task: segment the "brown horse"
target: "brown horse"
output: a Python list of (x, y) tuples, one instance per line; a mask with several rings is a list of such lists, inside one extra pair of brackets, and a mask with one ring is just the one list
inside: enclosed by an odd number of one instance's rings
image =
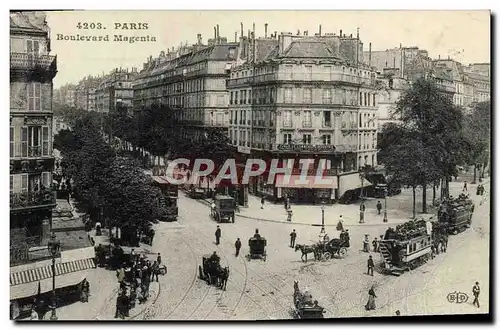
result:
[[(296, 244), (295, 248), (295, 252), (296, 251), (300, 250), (302, 254), (301, 256), (301, 260), (304, 262), (307, 262), (307, 255), (313, 252), (315, 260), (319, 259), (318, 258), (318, 247), (315, 245), (308, 245)], [(305, 256), (305, 260), (304, 258)]]

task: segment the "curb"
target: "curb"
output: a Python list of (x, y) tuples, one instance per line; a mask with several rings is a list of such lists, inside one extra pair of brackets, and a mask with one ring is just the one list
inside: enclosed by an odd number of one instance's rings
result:
[[(252, 220), (279, 223), (291, 225), (297, 225), (310, 226), (321, 227), (321, 225), (319, 224), (304, 223), (291, 221), (291, 222), (279, 220), (266, 219), (249, 216), (239, 214), (235, 212), (235, 216), (238, 217)], [(383, 222), (379, 223), (357, 223), (350, 225), (344, 225), (351, 227), (357, 226), (362, 227), (370, 226), (391, 225), (397, 225), (403, 223), (401, 222)], [(204, 199), (197, 199), (195, 200), (201, 203), (210, 206), (211, 204), (210, 202)], [(325, 224), (325, 227), (335, 227), (336, 229), (337, 224)], [(407, 220), (403, 222), (409, 221), (412, 219)]]

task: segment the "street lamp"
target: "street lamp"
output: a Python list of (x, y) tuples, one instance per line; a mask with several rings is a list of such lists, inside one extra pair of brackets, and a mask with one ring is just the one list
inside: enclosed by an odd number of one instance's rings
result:
[(360, 171), (359, 176), (361, 182), (361, 186), (360, 197), (362, 201), (361, 200), (360, 209), (360, 214), (359, 223), (364, 223), (364, 214), (363, 205), (364, 207), (363, 200), (363, 189), (364, 187), (365, 173)]
[(55, 269), (55, 259), (58, 255), (60, 250), (60, 241), (56, 239), (56, 237), (55, 233), (52, 233), (51, 238), (48, 243), (48, 249), (52, 257), (52, 294), (53, 292), (52, 300), (52, 304), (51, 308), (52, 310), (52, 314), (50, 318), (50, 320), (56, 320), (58, 319), (56, 315), (56, 304), (55, 281), (55, 276), (56, 278)]
[(384, 211), (383, 222), (388, 222), (387, 213), (387, 199), (388, 191), (388, 187), (385, 187), (384, 190)]
[(322, 221), (320, 235), (319, 233), (319, 238), (320, 242), (322, 242), (324, 241), (324, 237), (326, 234), (324, 222), (324, 213), (325, 209), (323, 205), (321, 206), (322, 216)]

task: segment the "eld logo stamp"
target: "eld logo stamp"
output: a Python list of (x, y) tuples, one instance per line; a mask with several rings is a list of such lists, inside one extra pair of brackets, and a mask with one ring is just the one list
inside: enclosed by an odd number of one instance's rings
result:
[(450, 293), (447, 295), (447, 299), (449, 303), (455, 303), (459, 304), (466, 303), (468, 300), (468, 296), (466, 293), (460, 292), (456, 292)]

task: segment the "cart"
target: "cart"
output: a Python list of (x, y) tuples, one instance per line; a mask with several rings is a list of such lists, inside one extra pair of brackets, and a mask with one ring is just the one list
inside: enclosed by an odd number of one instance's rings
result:
[(214, 200), (215, 208), (211, 210), (210, 217), (219, 223), (224, 222), (230, 222), (234, 223), (235, 219), (235, 200), (231, 197), (223, 195), (221, 196), (215, 196)]
[(267, 243), (266, 239), (262, 237), (258, 238), (257, 237), (253, 237), (249, 239), (249, 252), (246, 256), (248, 260), (255, 259), (261, 259), (264, 261), (268, 260), (267, 259), (267, 255), (266, 248)]

